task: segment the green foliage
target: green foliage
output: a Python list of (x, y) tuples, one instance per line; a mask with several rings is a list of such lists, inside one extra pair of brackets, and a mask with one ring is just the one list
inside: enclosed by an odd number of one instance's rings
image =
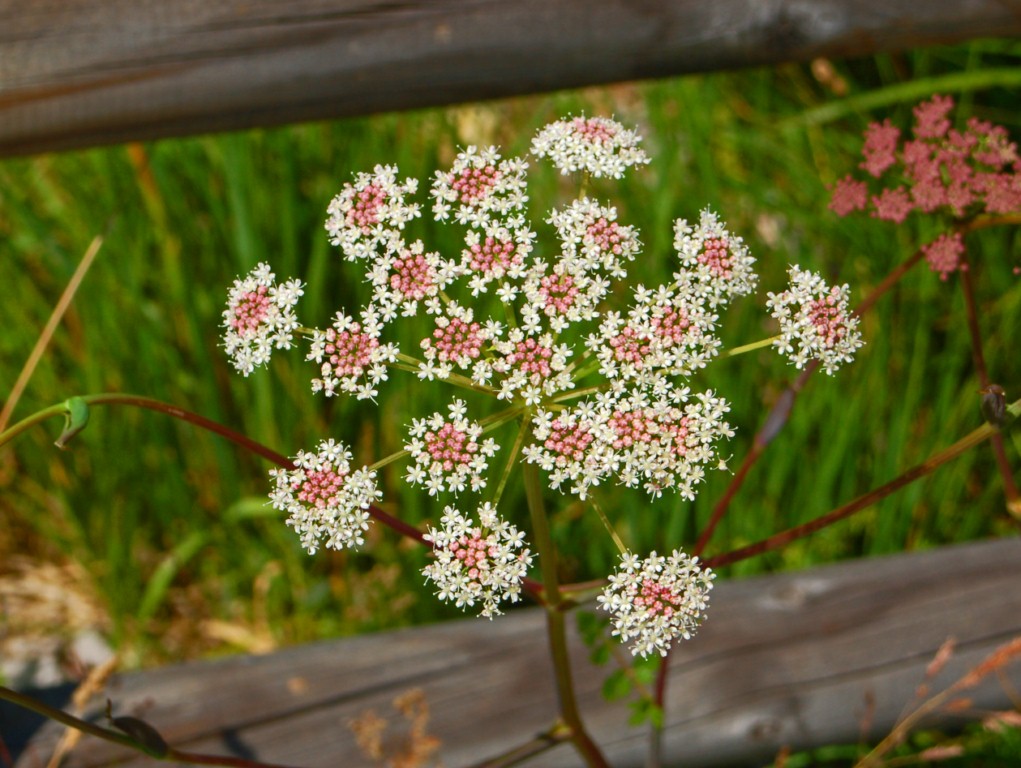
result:
[[(281, 354), (246, 381), (233, 375), (218, 346), (220, 316), (230, 280), (266, 259), (280, 277), (300, 277), (309, 284), (299, 312), (305, 323), (324, 325), (336, 309), (354, 307), (366, 288), (326, 242), (322, 224), (329, 199), (354, 172), (391, 162), (424, 184), (467, 143), (497, 143), (509, 154), (524, 151), (535, 128), (568, 112), (613, 115), (642, 129), (653, 165), (621, 184), (596, 187), (617, 205), (621, 220), (639, 226), (646, 248), (632, 278), (653, 286), (671, 273), (672, 221), (711, 206), (749, 243), (762, 273), (760, 295), (737, 302), (722, 323), (727, 347), (758, 339), (774, 332), (762, 308), (764, 293), (783, 289), (787, 264), (796, 263), (850, 285), (856, 302), (933, 233), (932, 222), (894, 226), (860, 217), (841, 220), (827, 210), (827, 187), (857, 163), (861, 131), (872, 118), (907, 124), (911, 105), (932, 88), (955, 90), (970, 112), (1018, 131), (1020, 119), (1001, 73), (1018, 62), (1021, 46), (1003, 41), (836, 64), (850, 96), (843, 100), (805, 65), (694, 77), (468, 107), (95, 150), (0, 163), (0, 270), (8, 300), (0, 303), (0, 382), (12, 382), (88, 243), (101, 232), (107, 240), (18, 408), (17, 417), (81, 393), (135, 392), (188, 407), (290, 455), (329, 435), (352, 445), (361, 463), (399, 450), (409, 418), (442, 408), (441, 393), (396, 376), (384, 387), (378, 409), (308, 393), (312, 367), (297, 353)], [(0, 550), (80, 560), (95, 578), (92, 588), (111, 613), (114, 641), (144, 658), (165, 659), (219, 651), (221, 638), (167, 629), (212, 619), (264, 630), (279, 644), (458, 615), (431, 600), (419, 574), (425, 553), (375, 529), (364, 553), (305, 555), (275, 512), (261, 505), (268, 487), (264, 463), (215, 438), (155, 414), (105, 408), (63, 453), (53, 450), (54, 428), (42, 427), (0, 453), (5, 470), (0, 506)], [(858, 361), (831, 378), (817, 374), (800, 397), (791, 420), (739, 493), (706, 554), (740, 546), (819, 515), (910, 468), (980, 423), (978, 390), (956, 281), (942, 283), (922, 267), (915, 270), (862, 321), (866, 345)], [(734, 575), (981, 537), (1007, 529), (1001, 487), (988, 448), (981, 448), (872, 509), (788, 549), (732, 567)], [(1021, 363), (1009, 329), (1021, 328), (1021, 281), (1011, 275), (1019, 234), (1006, 228), (968, 237), (991, 376), (1008, 387), (1021, 378)], [(713, 473), (694, 504), (669, 496), (652, 505), (644, 495), (610, 486), (599, 497), (629, 547), (666, 551), (694, 540), (731, 476)], [(726, 449), (736, 467), (767, 411), (796, 372), (769, 349), (713, 364), (693, 385), (714, 388), (730, 400), (737, 436)], [(551, 495), (554, 536), (562, 549), (565, 579), (600, 578), (616, 557), (598, 518)], [(412, 523), (439, 520), (440, 504), (406, 488), (397, 465), (380, 476), (387, 509)], [(533, 220), (572, 191), (549, 168), (533, 163)], [(421, 221), (414, 232), (435, 249), (459, 249), (456, 229)], [(513, 476), (501, 506), (521, 523), (524, 503)]]

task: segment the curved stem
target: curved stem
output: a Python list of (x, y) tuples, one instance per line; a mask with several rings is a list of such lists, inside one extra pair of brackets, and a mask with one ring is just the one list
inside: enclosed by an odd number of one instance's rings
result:
[[(285, 469), (292, 470), (296, 467), (291, 459), (246, 436), (241, 433), (198, 414), (152, 398), (120, 393), (105, 393), (75, 398), (89, 406), (108, 405), (119, 405), (141, 408), (161, 413), (194, 425), (225, 438)], [(0, 446), (9, 442), (32, 427), (50, 418), (68, 415), (70, 400), (41, 410), (27, 417), (0, 434)], [(396, 532), (424, 544), (423, 533), (413, 526), (391, 515), (375, 505), (370, 505), (368, 512), (372, 517)]]
[[(694, 553), (699, 555), (710, 539), (716, 527), (727, 511), (730, 503), (742, 485), (748, 474), (767, 446), (785, 426), (796, 397), (806, 384), (811, 373), (818, 368), (818, 361), (812, 361), (794, 383), (780, 397), (769, 414), (763, 426), (755, 436), (752, 447), (717, 504), (709, 521), (699, 537)], [(923, 260), (924, 252), (920, 248), (888, 274), (853, 310), (853, 316), (861, 317), (911, 269)], [(963, 235), (973, 231), (999, 226), (1021, 224), (1021, 214), (982, 216), (956, 223), (953, 229)]]
[(0, 698), (69, 727), (112, 743), (118, 744), (157, 759), (195, 764), (230, 766), (234, 768), (286, 768), (286, 766), (260, 762), (232, 756), (220, 756), (186, 752), (167, 747), (164, 754), (155, 754), (126, 733), (102, 727), (76, 717), (59, 709), (51, 707), (42, 702), (6, 687), (0, 686)]

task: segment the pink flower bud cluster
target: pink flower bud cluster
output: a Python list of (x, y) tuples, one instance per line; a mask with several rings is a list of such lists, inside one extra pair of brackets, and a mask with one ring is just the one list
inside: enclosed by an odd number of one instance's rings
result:
[[(900, 224), (913, 212), (927, 214), (940, 213), (956, 221), (980, 214), (1006, 214), (1021, 211), (1021, 156), (1005, 128), (971, 117), (962, 130), (954, 129), (949, 116), (955, 104), (951, 97), (938, 95), (914, 108), (914, 124), (910, 135), (906, 137), (889, 120), (869, 125), (866, 131), (860, 167), (867, 175), (863, 180), (849, 175), (838, 181), (832, 192), (830, 208), (842, 217), (856, 211), (869, 211), (873, 217)], [(964, 263), (964, 247), (959, 236), (942, 236), (924, 248), (930, 267), (944, 280)]]

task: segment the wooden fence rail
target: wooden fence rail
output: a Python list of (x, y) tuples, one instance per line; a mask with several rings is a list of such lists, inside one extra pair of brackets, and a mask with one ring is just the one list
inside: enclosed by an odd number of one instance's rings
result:
[(980, 37), (1021, 35), (1021, 0), (603, 0), (424, 0), (420, 2), (380, 2), (376, 0), (109, 0), (0, 0), (0, 156), (423, 107), (611, 82), (801, 60), (820, 56), (845, 57)]
[[(927, 665), (947, 637), (957, 638), (957, 653), (932, 685), (936, 691), (1021, 632), (1021, 539), (1015, 538), (818, 567), (809, 571), (720, 583), (714, 591), (708, 620), (695, 638), (683, 644), (672, 663), (666, 712), (664, 764), (701, 766), (763, 763), (782, 747), (805, 748), (885, 735), (913, 697)], [(296, 647), (266, 656), (194, 663), (118, 676), (107, 692), (119, 714), (134, 714), (148, 720), (178, 749), (236, 755), (309, 768), (372, 765), (360, 757), (347, 723), (370, 708), (394, 721), (391, 699), (407, 690), (421, 687), (431, 708), (430, 732), (442, 740), (443, 765), (467, 766), (525, 741), (550, 725), (556, 709), (540, 610), (515, 611), (492, 622), (477, 619)], [(642, 729), (628, 728), (625, 704), (604, 702), (599, 691), (607, 670), (588, 666), (586, 649), (575, 639), (573, 646), (581, 708), (595, 736), (617, 767), (642, 766), (647, 737)], [(17, 755), (13, 768), (42, 768), (60, 731), (51, 723), (37, 731), (32, 717), (0, 706), (0, 734)], [(66, 768), (139, 768), (152, 762), (87, 737), (64, 764)], [(978, 688), (964, 692), (974, 703), (965, 714), (1013, 705), (994, 674)], [(560, 744), (533, 764), (541, 766), (579, 765), (570, 748)], [(1015, 691), (1021, 684), (1020, 662), (1007, 670)]]

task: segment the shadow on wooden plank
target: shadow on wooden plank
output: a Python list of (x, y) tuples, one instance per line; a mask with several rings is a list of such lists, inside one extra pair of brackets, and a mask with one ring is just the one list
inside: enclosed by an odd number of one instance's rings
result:
[[(783, 745), (799, 749), (884, 735), (911, 700), (930, 660), (949, 635), (958, 640), (957, 654), (935, 682), (936, 689), (956, 679), (1001, 644), (1021, 633), (1021, 539), (1007, 539), (824, 566), (801, 572), (717, 584), (705, 627), (674, 656), (669, 684), (664, 753), (669, 765), (724, 765), (768, 761)], [(370, 708), (390, 718), (392, 698), (415, 687), (424, 690), (431, 710), (430, 732), (443, 740), (441, 758), (448, 767), (470, 764), (516, 746), (549, 726), (556, 712), (541, 611), (526, 608), (490, 622), (476, 619), (295, 647), (262, 657), (237, 657), (119, 675), (107, 691), (118, 713), (146, 718), (177, 748), (235, 755), (298, 766), (364, 765), (347, 724)], [(628, 728), (626, 704), (603, 702), (600, 691), (606, 670), (589, 666), (586, 651), (574, 637), (577, 692), (589, 726), (615, 766), (642, 766), (647, 742), (645, 730)], [(147, 765), (149, 761), (87, 736), (65, 764), (69, 768)], [(15, 768), (44, 766), (60, 729), (47, 724), (19, 754)], [(968, 693), (978, 710), (1011, 706), (995, 676)], [(568, 746), (559, 746), (530, 764), (545, 766), (580, 765)], [(19, 741), (3, 719), (0, 731), (8, 745)], [(1011, 670), (1011, 678), (1021, 685), (1021, 674)]]

